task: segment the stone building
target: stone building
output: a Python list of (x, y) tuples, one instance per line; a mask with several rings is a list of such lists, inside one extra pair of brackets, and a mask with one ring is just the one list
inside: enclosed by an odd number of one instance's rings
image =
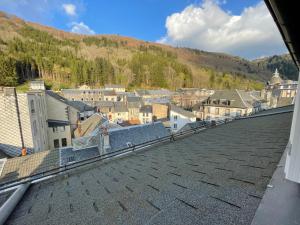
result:
[(196, 104), (200, 103), (214, 93), (214, 90), (203, 89), (195, 88), (181, 88), (176, 91), (176, 92), (172, 97), (172, 103), (183, 108), (190, 109)]
[(279, 73), (277, 69), (276, 69), (272, 77), (265, 88), (261, 92), (261, 96), (267, 103), (270, 108), (280, 107), (293, 104), (297, 91), (298, 83), (297, 81), (288, 80), (284, 80), (281, 78)]

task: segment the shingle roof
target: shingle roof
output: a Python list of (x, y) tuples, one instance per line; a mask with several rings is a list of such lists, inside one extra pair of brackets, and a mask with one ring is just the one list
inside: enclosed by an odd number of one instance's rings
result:
[(191, 118), (195, 118), (196, 116), (191, 112), (183, 109), (177, 106), (173, 105), (171, 105), (171, 111), (173, 111), (186, 117)]
[(8, 220), (7, 224), (129, 224), (146, 224), (150, 225), (159, 224), (250, 224), (272, 174), (288, 141), (292, 113), (285, 113), (276, 115), (240, 120), (205, 131), (177, 141), (162, 145), (105, 163), (96, 163), (85, 168), (31, 186)]

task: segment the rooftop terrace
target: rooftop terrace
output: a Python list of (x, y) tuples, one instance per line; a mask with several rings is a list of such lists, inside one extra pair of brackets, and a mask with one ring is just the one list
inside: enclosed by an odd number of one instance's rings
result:
[(33, 185), (29, 189), (8, 220), (6, 224), (132, 224), (251, 224), (255, 212), (260, 203), (268, 184), (288, 142), (292, 113), (288, 112), (279, 114), (239, 120), (207, 130), (173, 142), (157, 146), (105, 162), (98, 162)]

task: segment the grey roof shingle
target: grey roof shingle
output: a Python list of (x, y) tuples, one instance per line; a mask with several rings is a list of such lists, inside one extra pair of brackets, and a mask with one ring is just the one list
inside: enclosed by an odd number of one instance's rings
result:
[(221, 224), (250, 224), (272, 174), (281, 156), (289, 137), (292, 113), (285, 113), (275, 115), (235, 121), (170, 143), (154, 147), (148, 150), (138, 152), (109, 162), (98, 163), (40, 183), (32, 185), (10, 217), (6, 224), (100, 224), (146, 224), (150, 225), (159, 224)]

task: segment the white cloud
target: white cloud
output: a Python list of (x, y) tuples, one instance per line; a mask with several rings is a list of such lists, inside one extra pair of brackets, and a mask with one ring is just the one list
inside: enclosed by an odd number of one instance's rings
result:
[(76, 16), (76, 6), (73, 4), (63, 4), (62, 6), (66, 14), (70, 16)]
[(286, 52), (286, 48), (283, 42), (279, 32), (265, 4), (261, 2), (252, 7), (245, 8), (240, 15), (234, 15), (223, 10), (220, 6), (217, 1), (207, 0), (200, 5), (191, 5), (185, 8), (182, 12), (173, 14), (167, 17), (166, 22), (167, 35), (161, 38), (158, 42), (170, 44), (177, 46), (189, 47), (209, 51), (225, 52), (236, 55), (248, 58), (254, 58), (263, 55), (269, 55), (278, 54)]
[(74, 22), (70, 25), (72, 25), (71, 32), (81, 34), (95, 34), (95, 31), (90, 28), (85, 24), (83, 22), (77, 23), (78, 22)]

